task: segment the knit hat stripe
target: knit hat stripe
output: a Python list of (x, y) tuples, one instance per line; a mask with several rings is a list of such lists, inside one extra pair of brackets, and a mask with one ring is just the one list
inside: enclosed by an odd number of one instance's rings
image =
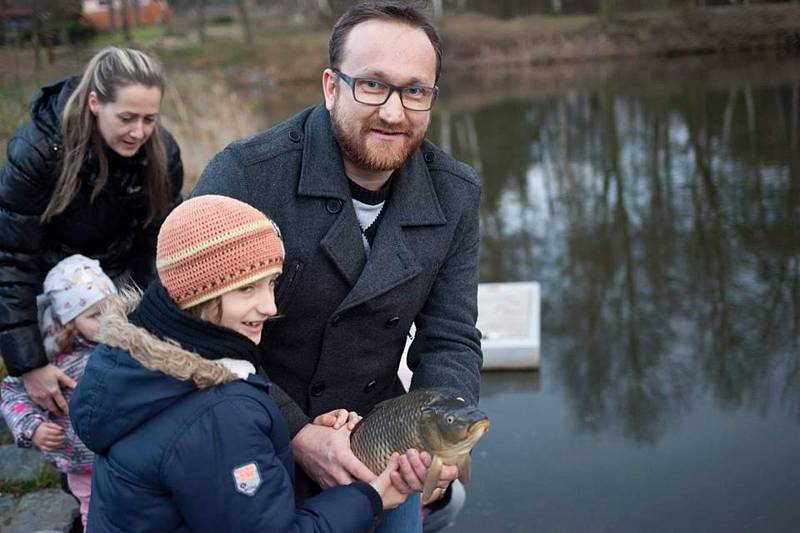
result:
[(169, 256), (158, 259), (156, 264), (159, 269), (170, 265), (199, 253), (207, 249), (231, 239), (239, 237), (266, 227), (271, 227), (272, 223), (265, 219), (246, 224), (242, 226), (229, 230), (221, 234), (200, 242), (186, 249), (177, 252)]
[(231, 291), (249, 284), (268, 276), (282, 271), (282, 264), (278, 264), (273, 267), (265, 271), (261, 271), (249, 277), (234, 279), (232, 283), (222, 285), (210, 292), (201, 294), (195, 298), (179, 304), (179, 308), (186, 309), (215, 298)]
[(174, 302), (183, 309), (202, 303), (243, 285), (281, 270), (285, 253), (278, 227), (259, 210), (241, 201), (218, 195), (205, 195), (192, 198), (178, 205), (165, 219), (158, 234), (156, 261), (159, 278)]

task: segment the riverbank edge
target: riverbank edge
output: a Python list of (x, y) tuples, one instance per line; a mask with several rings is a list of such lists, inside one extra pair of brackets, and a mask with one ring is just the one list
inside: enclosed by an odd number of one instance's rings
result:
[(489, 67), (547, 64), (635, 58), (738, 53), (783, 50), (794, 53), (800, 52), (800, 4), (771, 4), (773, 5), (729, 6), (625, 13), (609, 18), (594, 16), (533, 16), (509, 20), (499, 20), (472, 14), (465, 14), (443, 24), (442, 31), (445, 42), (445, 64), (452, 68)]

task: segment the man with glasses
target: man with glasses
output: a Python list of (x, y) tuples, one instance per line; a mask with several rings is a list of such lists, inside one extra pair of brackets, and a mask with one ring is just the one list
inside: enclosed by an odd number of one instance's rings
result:
[[(417, 328), (408, 352), (408, 365), (414, 373), (411, 388), (439, 388), (474, 404), (478, 402), (482, 356), (477, 321), (480, 180), (472, 168), (455, 160), (425, 139), (439, 90), (436, 86), (441, 68), (441, 41), (425, 14), (402, 0), (361, 3), (348, 10), (334, 26), (329, 47), (330, 65), (322, 75), (324, 104), (308, 109), (261, 134), (233, 143), (211, 161), (192, 194), (223, 194), (248, 202), (271, 216), (282, 229), (287, 256), (275, 299), (282, 318), (267, 324), (261, 345), (263, 369), (275, 385), (272, 391), (288, 420), (294, 454), (299, 465), (297, 493), (310, 494), (306, 474), (318, 486), (326, 487), (375, 477), (349, 450), (349, 432), (310, 424), (315, 415), (341, 407), (366, 415), (377, 403), (405, 392), (396, 374), (412, 323)], [(414, 494), (379, 525), (379, 531), (420, 531), (419, 494), (431, 457), (412, 450), (403, 455), (392, 481), (400, 490)], [(458, 476), (457, 466), (444, 467), (434, 499)]]

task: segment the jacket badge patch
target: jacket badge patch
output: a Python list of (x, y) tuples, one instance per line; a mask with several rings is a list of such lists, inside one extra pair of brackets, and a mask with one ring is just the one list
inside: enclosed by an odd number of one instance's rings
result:
[(253, 462), (234, 468), (232, 472), (235, 484), (235, 487), (237, 491), (248, 496), (253, 496), (257, 491), (261, 483), (261, 477), (256, 463)]

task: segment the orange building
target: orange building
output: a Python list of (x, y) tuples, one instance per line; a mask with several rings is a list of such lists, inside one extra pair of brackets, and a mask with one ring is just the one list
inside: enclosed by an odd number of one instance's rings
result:
[[(88, 22), (100, 29), (119, 29), (122, 25), (123, 0), (84, 0), (81, 2), (82, 8), (82, 17)], [(144, 26), (167, 22), (172, 13), (165, 0), (127, 0), (127, 18), (129, 27)], [(110, 18), (112, 4), (114, 20)]]

